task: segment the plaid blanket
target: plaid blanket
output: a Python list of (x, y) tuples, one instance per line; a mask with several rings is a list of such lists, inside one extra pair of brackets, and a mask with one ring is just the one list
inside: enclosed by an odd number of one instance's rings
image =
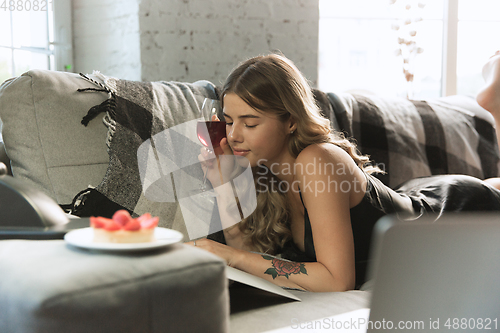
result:
[(414, 101), (401, 98), (384, 98), (371, 95), (335, 94), (328, 92), (327, 96), (333, 109), (329, 115), (333, 126), (355, 140), (361, 153), (369, 155), (374, 163), (387, 173), (376, 175), (383, 183), (393, 188), (408, 180), (425, 176), (445, 174), (464, 174), (482, 179), (499, 176), (500, 159), (492, 116), (477, 105), (470, 97), (460, 96), (423, 101)]

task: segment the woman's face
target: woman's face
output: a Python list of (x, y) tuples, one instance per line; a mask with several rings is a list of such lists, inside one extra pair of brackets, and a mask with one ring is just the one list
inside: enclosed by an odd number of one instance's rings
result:
[(262, 112), (258, 112), (247, 104), (237, 95), (233, 93), (229, 93), (224, 96), (224, 107), (223, 111), (227, 125), (226, 130), (228, 142), (235, 156), (245, 156), (249, 161), (252, 167), (260, 164), (264, 164), (268, 166), (274, 163), (281, 163), (288, 154), (288, 146), (289, 134), (291, 130), (290, 121), (282, 122), (277, 117), (268, 115)]

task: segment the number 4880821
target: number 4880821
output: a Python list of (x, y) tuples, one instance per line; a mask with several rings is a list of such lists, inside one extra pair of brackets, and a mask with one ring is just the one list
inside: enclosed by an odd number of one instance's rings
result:
[(6, 1), (8, 0), (3, 0), (0, 6), (0, 10), (13, 12), (14, 11), (42, 11), (53, 10), (53, 0), (14, 0)]
[(475, 329), (482, 330), (492, 330), (497, 331), (498, 327), (498, 318), (448, 318), (444, 325), (447, 329), (452, 330), (471, 330)]

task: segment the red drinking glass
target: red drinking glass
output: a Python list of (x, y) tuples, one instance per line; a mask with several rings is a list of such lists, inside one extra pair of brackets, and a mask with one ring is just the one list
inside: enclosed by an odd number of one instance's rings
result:
[(197, 125), (197, 134), (198, 138), (203, 145), (208, 148), (216, 148), (220, 146), (220, 142), (226, 135), (226, 122), (220, 121), (200, 121)]
[[(197, 136), (202, 145), (206, 147), (206, 148), (215, 152), (216, 148), (220, 147), (220, 142), (226, 135), (226, 122), (219, 121), (215, 121), (216, 117), (221, 110), (220, 101), (206, 98), (205, 99), (200, 111), (204, 121), (200, 120), (197, 124)], [(202, 192), (206, 192), (206, 179), (208, 167), (205, 170), (203, 180), (200, 189)], [(216, 153), (217, 164), (219, 164), (218, 158)]]

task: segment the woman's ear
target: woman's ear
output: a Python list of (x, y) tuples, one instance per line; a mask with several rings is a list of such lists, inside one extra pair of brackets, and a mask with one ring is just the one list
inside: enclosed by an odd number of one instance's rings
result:
[(296, 121), (292, 118), (290, 118), (289, 125), (289, 133), (292, 134), (294, 133), (297, 127), (297, 125)]

